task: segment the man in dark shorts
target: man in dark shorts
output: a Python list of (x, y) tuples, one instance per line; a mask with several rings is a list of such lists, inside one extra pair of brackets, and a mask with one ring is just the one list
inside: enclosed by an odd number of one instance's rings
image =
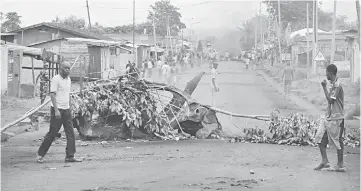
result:
[(330, 87), (331, 88), (327, 89), (327, 82), (325, 79), (321, 84), (323, 88), (326, 99), (328, 103), (326, 118), (321, 124), (315, 136), (315, 142), (318, 143), (321, 152), (322, 162), (313, 170), (319, 170), (330, 167), (326, 151), (327, 145), (329, 143), (335, 147), (337, 151), (337, 157), (338, 161), (336, 165), (333, 170), (337, 172), (345, 172), (343, 161), (343, 149), (344, 151), (343, 136), (345, 131), (344, 126), (344, 93), (343, 88), (339, 81), (337, 77), (337, 68), (333, 63), (327, 67), (326, 72), (327, 80), (331, 81), (330, 82)]

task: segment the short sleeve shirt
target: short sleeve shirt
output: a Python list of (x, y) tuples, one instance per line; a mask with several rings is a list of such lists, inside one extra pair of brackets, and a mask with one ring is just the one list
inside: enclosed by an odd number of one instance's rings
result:
[(330, 98), (334, 100), (333, 104), (328, 104), (327, 112), (328, 117), (332, 116), (330, 115), (339, 116), (343, 116), (344, 112), (344, 93), (343, 88), (341, 84), (338, 79), (337, 77), (335, 81), (336, 82), (331, 83), (329, 87), (329, 91)]
[(215, 79), (217, 75), (217, 70), (214, 68), (212, 68), (211, 75), (212, 75), (212, 79)]
[[(55, 99), (56, 97), (56, 103), (59, 109), (68, 109), (70, 108), (69, 104), (70, 100), (71, 80), (70, 77), (65, 78), (65, 79), (59, 74), (55, 76), (54, 76), (51, 82), (50, 92), (56, 94)], [(52, 102), (51, 105), (52, 106), (53, 106)]]
[(293, 68), (289, 67), (286, 67), (284, 70), (284, 74), (285, 80), (292, 80), (294, 72)]
[(157, 66), (158, 68), (162, 68), (163, 64), (164, 63), (160, 60), (157, 61)]

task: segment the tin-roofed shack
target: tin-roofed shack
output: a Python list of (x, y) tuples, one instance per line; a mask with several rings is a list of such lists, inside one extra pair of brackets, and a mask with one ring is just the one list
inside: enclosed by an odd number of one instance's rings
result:
[(127, 52), (122, 49), (122, 43), (115, 41), (80, 38), (64, 38), (62, 39), (57, 39), (49, 41), (36, 43), (29, 45), (31, 47), (44, 48), (55, 52), (64, 57), (64, 61), (68, 61), (72, 64), (77, 60), (78, 60), (77, 64), (73, 68), (70, 75), (73, 80), (78, 80), (82, 71), (85, 77), (94, 78), (107, 78), (107, 70), (114, 65), (114, 69), (119, 73), (123, 70), (125, 70), (125, 66), (128, 60), (133, 62), (133, 58), (132, 54), (125, 53), (123, 52)]
[(41, 50), (43, 49), (37, 48), (27, 47), (8, 42), (1, 41), (1, 91), (2, 95), (14, 96), (18, 97), (22, 96), (34, 96), (35, 90), (36, 79), (40, 72), (43, 68), (44, 63), (49, 63), (49, 76), (52, 77), (58, 73), (58, 66), (62, 59), (60, 56), (52, 52), (46, 51)]

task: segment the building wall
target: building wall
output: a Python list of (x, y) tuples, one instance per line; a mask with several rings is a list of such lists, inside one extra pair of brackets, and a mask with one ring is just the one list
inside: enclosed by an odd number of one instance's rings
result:
[(96, 46), (92, 47), (88, 47), (89, 55), (89, 72), (92, 74), (89, 74), (89, 77), (94, 78), (101, 78), (101, 48), (99, 47), (95, 47)]
[(9, 42), (14, 43), (14, 36), (12, 35), (7, 35), (5, 36), (1, 36), (1, 40), (6, 41), (4, 42)]
[(7, 82), (8, 74), (8, 50), (6, 46), (0, 46), (1, 56), (1, 65), (0, 69), (1, 73), (1, 95), (4, 95), (7, 90), (7, 86), (8, 86)]
[(23, 35), (21, 31), (16, 34), (15, 37), (16, 43), (22, 45), (27, 46), (34, 43), (47, 41), (52, 40), (55, 34), (59, 34), (59, 38), (82, 37), (81, 36), (57, 29), (45, 26), (41, 26), (33, 28), (32, 28), (25, 30), (24, 29)]
[[(150, 35), (139, 34), (135, 34), (135, 39), (134, 37), (135, 43), (136, 44), (154, 44), (154, 37)], [(131, 33), (127, 33), (125, 34), (109, 34), (105, 36), (107, 36), (116, 40), (122, 41), (120, 40), (126, 40), (132, 42), (133, 40), (133, 34)], [(157, 40), (159, 39), (157, 36)]]
[(39, 48), (43, 49), (44, 47), (47, 51), (51, 51), (58, 54), (60, 51), (60, 46), (62, 41), (66, 41), (64, 40), (55, 40), (57, 41), (52, 41), (44, 43), (31, 46), (29, 47)]
[[(84, 72), (86, 74), (88, 73), (89, 63), (89, 56), (88, 47), (86, 43), (82, 42), (74, 42), (68, 41), (64, 39), (60, 39), (60, 40), (53, 41), (40, 44), (31, 46), (32, 47), (40, 48), (44, 48), (47, 50), (52, 51), (64, 57), (64, 62), (68, 62), (72, 65), (75, 64), (70, 73), (70, 77), (74, 80), (78, 79), (79, 75), (80, 77), (80, 72)], [(83, 58), (79, 59), (75, 62), (78, 57), (81, 58), (78, 56), (85, 56), (85, 61)], [(81, 67), (80, 63), (84, 64), (84, 68), (81, 68)]]

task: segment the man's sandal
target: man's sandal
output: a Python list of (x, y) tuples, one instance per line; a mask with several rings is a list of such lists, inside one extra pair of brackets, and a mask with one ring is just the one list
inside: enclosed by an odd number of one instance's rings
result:
[(38, 157), (36, 160), (37, 163), (44, 163), (44, 161), (42, 157)]
[(337, 172), (346, 172), (346, 171), (345, 167), (341, 166), (335, 166), (335, 167), (328, 169), (328, 171)]
[(313, 169), (316, 170), (320, 170), (324, 168), (330, 168), (330, 165), (328, 164), (323, 164), (321, 163), (320, 165)]

